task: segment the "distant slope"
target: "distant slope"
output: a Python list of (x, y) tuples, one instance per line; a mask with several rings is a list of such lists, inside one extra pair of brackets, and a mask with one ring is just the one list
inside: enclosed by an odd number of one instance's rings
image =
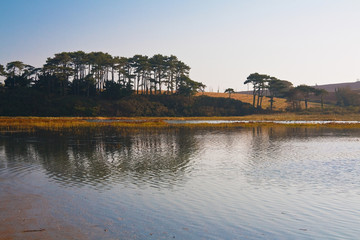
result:
[[(330, 93), (335, 92), (336, 89), (343, 88), (349, 88), (353, 90), (360, 90), (360, 81), (356, 81), (358, 82), (348, 82), (342, 83), (328, 84), (312, 86), (312, 87), (320, 89), (324, 89)], [(252, 90), (250, 91), (243, 91), (237, 93), (246, 94), (252, 94)]]
[(313, 87), (321, 89), (324, 89), (329, 92), (335, 92), (336, 89), (343, 88), (349, 88), (353, 90), (359, 90), (360, 88), (360, 81), (356, 81), (358, 82), (353, 82), (341, 83), (331, 84), (321, 85), (313, 86)]

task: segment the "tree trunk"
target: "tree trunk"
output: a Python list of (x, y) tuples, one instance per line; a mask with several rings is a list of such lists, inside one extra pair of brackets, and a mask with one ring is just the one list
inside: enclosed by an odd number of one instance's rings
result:
[(258, 95), (257, 102), (257, 108), (259, 108), (260, 104), (260, 89), (258, 89), (257, 94)]
[(159, 89), (160, 95), (162, 90), (161, 83), (161, 75), (159, 71)]
[(254, 85), (253, 96), (253, 107), (255, 107), (255, 103), (256, 93), (256, 89)]
[(139, 90), (140, 78), (140, 72), (137, 76), (137, 80), (136, 89), (136, 93), (139, 94)]

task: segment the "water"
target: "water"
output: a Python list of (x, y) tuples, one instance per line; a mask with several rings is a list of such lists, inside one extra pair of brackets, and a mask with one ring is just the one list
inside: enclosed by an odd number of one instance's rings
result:
[[(320, 125), (327, 124), (359, 124), (360, 122), (360, 121), (350, 121), (320, 120), (312, 120), (314, 121), (308, 120), (264, 120), (165, 120), (167, 119), (163, 120), (163, 121), (169, 124), (218, 124), (229, 123), (227, 124), (236, 123), (266, 123), (289, 124), (316, 124)], [(146, 120), (130, 119), (89, 119), (85, 121), (92, 122), (141, 122)]]
[[(288, 124), (339, 124), (356, 124), (360, 123), (360, 121), (334, 121), (330, 120), (326, 121), (322, 120), (320, 121), (302, 120), (304, 121), (296, 120), (289, 120), (285, 121), (277, 120), (163, 120), (167, 123), (172, 124), (204, 124), (204, 123), (208, 124), (212, 124), (233, 123), (267, 123)], [(95, 120), (98, 121), (102, 122), (111, 121), (130, 121), (128, 120)], [(132, 121), (137, 121), (135, 120), (129, 120)]]
[[(16, 134), (0, 136), (0, 201), (14, 195), (23, 201), (34, 201), (33, 205), (24, 210), (25, 217), (35, 220), (29, 225), (36, 229), (44, 229), (45, 238), (61, 239), (114, 239), (357, 239), (360, 235), (360, 130), (347, 130), (320, 128), (293, 128), (281, 127), (271, 128), (259, 127), (227, 130), (146, 130), (135, 132), (92, 133), (77, 136), (46, 133), (36, 134)], [(14, 239), (22, 239), (32, 233), (18, 233)], [(18, 231), (25, 230), (19, 227)]]

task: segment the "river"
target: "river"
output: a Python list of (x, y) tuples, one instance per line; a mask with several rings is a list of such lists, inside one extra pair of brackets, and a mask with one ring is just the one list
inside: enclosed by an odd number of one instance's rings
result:
[(181, 128), (167, 129), (78, 134), (64, 134), (48, 132), (34, 133), (3, 133), (0, 139), (0, 239), (206, 239), (358, 239), (360, 233), (360, 130), (350, 129), (291, 127), (283, 126), (227, 129), (205, 129)]

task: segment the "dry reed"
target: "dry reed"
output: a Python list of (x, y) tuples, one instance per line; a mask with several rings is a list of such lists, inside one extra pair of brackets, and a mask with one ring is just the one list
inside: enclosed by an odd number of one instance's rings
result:
[[(148, 118), (93, 118), (71, 117), (0, 117), (0, 132), (14, 132), (19, 131), (30, 132), (34, 132), (38, 130), (55, 131), (69, 131), (73, 132), (80, 131), (87, 129), (105, 130), (110, 128), (119, 130), (124, 129), (140, 129), (179, 128), (234, 128), (255, 127), (259, 126), (268, 127), (282, 126), (291, 127), (323, 127), (346, 128), (360, 128), (360, 123), (341, 123), (331, 122), (326, 124), (306, 123), (277, 123), (272, 121), (360, 121), (360, 114), (344, 115), (301, 115), (286, 113), (288, 114), (254, 115), (239, 117), (206, 117), (176, 118), (172, 117), (160, 118), (156, 118), (152, 117)], [(169, 124), (163, 120), (242, 120), (248, 122), (222, 123), (215, 124), (211, 123), (186, 124)]]

